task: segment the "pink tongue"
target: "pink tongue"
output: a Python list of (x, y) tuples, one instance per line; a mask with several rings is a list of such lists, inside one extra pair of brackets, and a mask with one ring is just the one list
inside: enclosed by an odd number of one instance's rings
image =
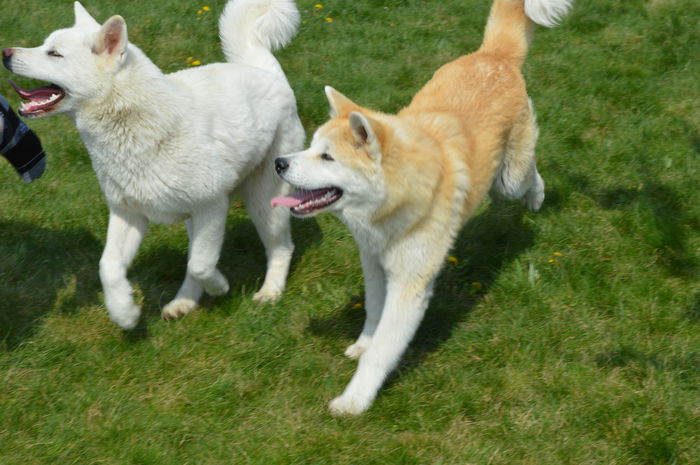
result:
[(294, 192), (288, 196), (284, 196), (276, 197), (271, 200), (271, 206), (282, 206), (291, 208), (296, 206), (308, 199), (312, 196), (311, 192)]
[(29, 90), (21, 89), (13, 80), (8, 80), (17, 93), (21, 96), (20, 97), (26, 100), (42, 98), (49, 98), (53, 94), (62, 94), (63, 92), (61, 88), (54, 85), (44, 86)]
[(303, 202), (301, 199), (297, 199), (290, 196), (283, 196), (281, 197), (276, 197), (271, 200), (271, 206), (282, 206), (291, 208), (298, 205)]

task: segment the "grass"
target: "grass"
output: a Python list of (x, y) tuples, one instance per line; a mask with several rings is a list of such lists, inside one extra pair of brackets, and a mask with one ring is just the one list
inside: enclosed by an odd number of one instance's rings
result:
[[(700, 36), (696, 33), (700, 14), (695, 0), (578, 1), (573, 12), (557, 30), (538, 29), (524, 70), (540, 122), (539, 166), (548, 188), (543, 210), (535, 215), (509, 203), (486, 205), (464, 230), (440, 278), (426, 319), (397, 372), (389, 381), (371, 410), (360, 418), (336, 419), (327, 414), (326, 403), (346, 385), (356, 365), (341, 354), (361, 329), (362, 278), (356, 248), (346, 229), (330, 215), (293, 225), (297, 249), (287, 291), (280, 304), (256, 306), (250, 300), (264, 273), (263, 250), (240, 203), (232, 208), (221, 266), (233, 284), (229, 296), (205, 299), (201, 310), (178, 322), (161, 321), (158, 311), (175, 293), (184, 272), (187, 237), (182, 226), (152, 226), (130, 274), (144, 305), (143, 323), (136, 332), (123, 333), (106, 317), (96, 270), (106, 230), (107, 211), (83, 145), (66, 117), (31, 122), (49, 152), (49, 170), (40, 182), (23, 186), (7, 163), (0, 164), (0, 390), (0, 462), (4, 464), (476, 464), (695, 464), (700, 462), (700, 193)], [(401, 108), (439, 65), (478, 46), (488, 10), (487, 1), (329, 0), (317, 9), (312, 1), (300, 0), (303, 22), (296, 40), (279, 55), (297, 95), (301, 117), (309, 132), (325, 120), (328, 109), (321, 88), (328, 83), (365, 105), (390, 112)], [(155, 3), (87, 0), (84, 5), (101, 21), (118, 12), (128, 20), (130, 38), (167, 72), (187, 66), (187, 57), (207, 63), (221, 60), (215, 23), (225, 1), (211, 0), (211, 11), (197, 14), (200, 4), (176, 0)], [(3, 46), (35, 46), (53, 29), (73, 24), (71, 3), (28, 0), (5, 5), (0, 20)], [(0, 83), (0, 92), (17, 101), (8, 84)]]

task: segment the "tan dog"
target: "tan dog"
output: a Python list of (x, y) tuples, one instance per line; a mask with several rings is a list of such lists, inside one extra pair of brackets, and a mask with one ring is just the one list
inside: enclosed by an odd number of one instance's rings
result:
[(570, 0), (494, 0), (481, 49), (441, 67), (406, 108), (392, 116), (361, 107), (328, 86), (326, 90), (333, 118), (316, 131), (309, 149), (276, 159), (276, 168), (281, 177), (302, 191), (272, 200), (272, 204), (289, 207), (294, 215), (306, 217), (324, 211), (332, 211), (348, 226), (359, 246), (364, 275), (367, 317), (360, 338), (344, 352), (351, 358), (359, 359), (359, 368), (342, 395), (331, 402), (330, 409), (335, 414), (360, 414), (370, 406), (387, 375), (395, 368), (423, 317), (436, 278), (459, 231), (490, 190), (511, 199), (522, 199), (529, 210), (538, 211), (544, 199), (544, 184), (536, 168), (535, 145), (538, 133), (535, 116), (520, 70), (527, 53), (533, 21), (550, 27), (570, 8)]

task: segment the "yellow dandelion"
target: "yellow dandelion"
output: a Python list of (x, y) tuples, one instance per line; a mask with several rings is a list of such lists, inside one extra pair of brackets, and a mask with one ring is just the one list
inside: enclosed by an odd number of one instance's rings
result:
[(549, 264), (556, 264), (557, 262), (556, 260), (552, 258), (553, 259), (550, 259), (546, 262)]
[(206, 12), (210, 11), (210, 7), (208, 6), (203, 6), (202, 9), (204, 11), (208, 11)]
[(448, 262), (456, 266), (457, 264), (458, 266), (458, 260), (457, 258), (453, 256), (449, 256), (447, 259)]
[(482, 283), (480, 282), (472, 282), (468, 290), (468, 294), (472, 296), (475, 295), (481, 291), (482, 287)]
[(323, 8), (323, 5), (321, 4), (316, 4), (315, 3), (314, 8), (321, 9)]
[(561, 257), (563, 254), (557, 251), (558, 252), (553, 252), (553, 254), (552, 255), (556, 257)]
[(325, 20), (326, 22), (331, 23), (335, 20), (334, 19), (330, 17), (326, 17)]
[(362, 304), (358, 302), (359, 303), (355, 303), (352, 307), (353, 310), (357, 310), (362, 309)]
[(190, 66), (200, 66), (202, 64), (200, 60), (195, 60), (190, 63)]

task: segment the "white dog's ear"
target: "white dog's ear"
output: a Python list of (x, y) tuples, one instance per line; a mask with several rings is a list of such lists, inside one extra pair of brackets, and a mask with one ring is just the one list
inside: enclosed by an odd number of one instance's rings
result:
[(116, 58), (121, 61), (124, 59), (128, 42), (127, 28), (124, 20), (120, 15), (115, 15), (108, 19), (102, 27), (97, 35), (96, 42), (93, 48), (93, 53), (100, 55), (105, 54), (111, 57)]
[(350, 112), (359, 110), (361, 108), (345, 96), (330, 86), (325, 86), (324, 90), (330, 106), (330, 116), (334, 118), (344, 118), (348, 116)]
[(366, 149), (370, 157), (377, 161), (381, 161), (381, 139), (383, 136), (383, 128), (380, 122), (366, 116), (359, 112), (354, 111), (349, 114), (349, 120), (351, 132), (354, 140), (357, 145)]
[(82, 5), (79, 1), (74, 2), (74, 6), (75, 26), (80, 27), (100, 27), (99, 23), (92, 17)]

